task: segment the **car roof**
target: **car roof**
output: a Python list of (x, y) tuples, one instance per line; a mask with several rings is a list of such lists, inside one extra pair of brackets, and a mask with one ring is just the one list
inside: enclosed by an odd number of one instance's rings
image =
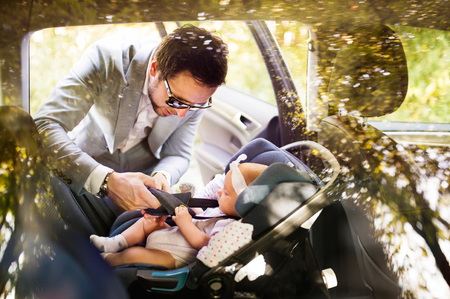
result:
[(297, 20), (314, 27), (322, 26), (331, 27), (345, 27), (351, 24), (378, 23), (388, 25), (401, 25), (446, 30), (450, 29), (448, 18), (450, 3), (443, 1), (426, 0), (418, 2), (414, 1), (376, 0), (361, 1), (352, 3), (346, 0), (326, 1), (255, 1), (233, 1), (225, 0), (214, 2), (205, 2), (200, 5), (195, 1), (169, 1), (161, 0), (156, 3), (136, 1), (93, 1), (81, 4), (77, 1), (32, 2), (8, 3), (2, 5), (3, 32), (21, 30), (22, 32), (33, 31), (48, 27), (140, 22), (169, 21), (218, 20)]

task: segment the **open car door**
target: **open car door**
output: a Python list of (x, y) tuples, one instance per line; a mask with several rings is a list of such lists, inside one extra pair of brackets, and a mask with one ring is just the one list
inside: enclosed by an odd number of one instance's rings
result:
[[(240, 148), (256, 137), (262, 137), (279, 146), (295, 141), (304, 140), (304, 122), (300, 121), (295, 127), (301, 126), (299, 130), (284, 130), (285, 124), (284, 120), (289, 120), (289, 128), (292, 128), (292, 112), (296, 113), (302, 121), (304, 116), (298, 95), (289, 71), (276, 41), (266, 22), (262, 21), (248, 21), (246, 22), (230, 22), (234, 29), (238, 28), (241, 36), (247, 36), (249, 40), (235, 39), (225, 31), (228, 26), (223, 26), (221, 30), (222, 34), (231, 38), (226, 40), (230, 48), (229, 61), (229, 72), (227, 78), (227, 84), (219, 88), (213, 97), (214, 105), (205, 112), (199, 127), (200, 141), (195, 149), (195, 155), (205, 184), (217, 174), (223, 172), (228, 161)], [(284, 105), (288, 102), (295, 105)], [(292, 107), (293, 111), (286, 107)]]

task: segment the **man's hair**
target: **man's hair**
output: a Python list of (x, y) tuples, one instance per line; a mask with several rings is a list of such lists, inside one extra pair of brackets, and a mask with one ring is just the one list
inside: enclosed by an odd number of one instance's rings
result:
[(155, 54), (157, 68), (161, 73), (160, 79), (173, 77), (184, 71), (189, 71), (193, 77), (198, 83), (211, 87), (216, 87), (222, 85), (225, 81), (228, 68), (227, 65), (227, 57), (228, 51), (227, 44), (221, 38), (205, 29), (196, 27), (192, 25), (188, 24), (177, 29), (172, 33), (166, 36), (158, 47)]

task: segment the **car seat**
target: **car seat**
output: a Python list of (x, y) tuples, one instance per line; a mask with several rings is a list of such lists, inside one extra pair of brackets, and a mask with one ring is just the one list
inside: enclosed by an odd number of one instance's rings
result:
[(75, 193), (58, 178), (56, 176), (52, 176), (51, 181), (51, 185), (54, 191), (54, 196), (57, 200), (55, 202), (62, 217), (67, 225), (87, 237), (92, 234), (103, 235), (107, 235), (111, 227), (118, 216), (105, 200), (101, 200), (89, 193), (79, 195)]
[(52, 205), (46, 201), (46, 171), (40, 163), (39, 151), (41, 143), (37, 129), (31, 116), (21, 108), (12, 106), (0, 106), (0, 164), (2, 168), (0, 175), (1, 195), (0, 199), (1, 207), (0, 213), (2, 237), (1, 241), (2, 255), (0, 265), (0, 293), (6, 297), (27, 298), (128, 298), (127, 293), (109, 267), (98, 255), (95, 247), (73, 230), (66, 228)]
[[(339, 286), (329, 292), (333, 298), (397, 298), (400, 292), (399, 279), (393, 272), (392, 266), (380, 241), (380, 231), (376, 232), (374, 228), (374, 215), (377, 205), (388, 205), (397, 213), (410, 213), (408, 220), (414, 228), (425, 213), (431, 213), (423, 196), (417, 192), (417, 186), (420, 182), (420, 171), (404, 149), (392, 139), (369, 124), (366, 118), (382, 116), (396, 111), (404, 101), (407, 92), (408, 76), (406, 57), (399, 37), (387, 26), (360, 27), (347, 35), (353, 40), (343, 46), (337, 55), (330, 81), (328, 94), (329, 116), (321, 120), (318, 142), (331, 151), (337, 158), (342, 168), (342, 172), (337, 181), (334, 195), (341, 198), (323, 211), (311, 230), (313, 247), (320, 267), (331, 267), (335, 270)], [(430, 233), (426, 240), (430, 244), (436, 243), (436, 228), (430, 223), (426, 226)], [(397, 185), (398, 180), (405, 176), (409, 182), (404, 188)], [(445, 259), (439, 249), (433, 251), (434, 244), (431, 248), (437, 260)], [(389, 174), (388, 169), (392, 170), (395, 175)]]
[[(322, 278), (322, 270), (317, 267), (313, 250), (309, 243), (308, 230), (311, 225), (306, 222), (331, 203), (328, 195), (339, 172), (339, 165), (334, 157), (326, 149), (314, 142), (297, 142), (286, 149), (300, 148), (321, 160), (325, 175), (322, 187), (312, 180), (308, 172), (301, 172), (285, 163), (274, 162), (251, 184), (241, 193), (236, 202), (236, 209), (244, 223), (251, 223), (254, 227), (252, 241), (224, 260), (217, 267), (209, 268), (198, 260), (184, 268), (173, 270), (138, 264), (116, 267), (115, 271), (125, 284), (132, 297), (146, 296), (150, 298), (164, 296), (184, 297), (229, 298), (236, 296), (262, 296), (269, 298), (284, 296), (309, 296), (316, 298), (329, 298), (328, 291)], [(257, 257), (266, 264), (265, 269), (257, 279), (247, 277), (239, 278), (248, 264)]]

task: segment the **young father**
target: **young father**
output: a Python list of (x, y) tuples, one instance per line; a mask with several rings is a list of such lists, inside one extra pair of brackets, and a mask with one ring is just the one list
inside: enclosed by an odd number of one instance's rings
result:
[(126, 210), (141, 209), (160, 206), (158, 200), (147, 190), (146, 185), (171, 192), (170, 186), (178, 181), (181, 175), (187, 170), (197, 128), (205, 108), (209, 108), (212, 103), (211, 97), (219, 86), (224, 83), (227, 72), (227, 45), (215, 34), (191, 25), (185, 25), (167, 36), (159, 44), (147, 38), (135, 38), (124, 35), (103, 38), (89, 47), (67, 76), (63, 77), (34, 116), (44, 144), (44, 153), (48, 168), (78, 195), (88, 192), (102, 198), (109, 197), (114, 203)]

